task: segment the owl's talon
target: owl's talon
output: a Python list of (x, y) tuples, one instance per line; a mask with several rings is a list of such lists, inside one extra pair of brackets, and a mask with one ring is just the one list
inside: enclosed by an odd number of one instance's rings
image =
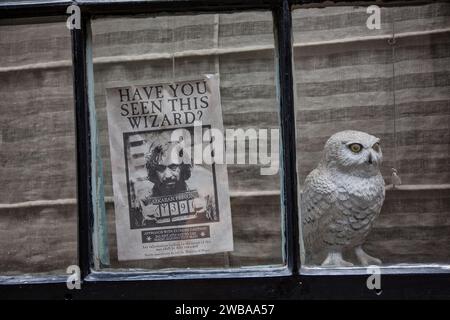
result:
[(361, 246), (360, 246), (355, 249), (355, 253), (358, 260), (363, 266), (376, 265), (381, 265), (382, 263), (382, 261), (380, 259), (373, 257), (369, 255), (363, 250)]
[(326, 267), (349, 267), (353, 266), (353, 264), (349, 262), (344, 260), (341, 252), (329, 252), (326, 258), (323, 262), (321, 266)]

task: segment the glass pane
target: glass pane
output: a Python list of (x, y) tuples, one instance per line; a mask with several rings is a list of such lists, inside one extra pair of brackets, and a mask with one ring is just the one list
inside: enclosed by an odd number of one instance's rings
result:
[[(271, 13), (204, 14), (204, 15), (160, 16), (160, 17), (115, 17), (115, 18), (99, 18), (92, 21), (92, 52), (96, 110), (100, 161), (102, 162), (104, 183), (98, 182), (105, 191), (105, 212), (100, 207), (97, 212), (97, 264), (104, 268), (165, 269), (164, 268), (237, 268), (242, 266), (283, 265), (278, 156), (279, 127), (277, 101), (276, 100), (273, 24)], [(184, 210), (178, 200), (177, 209), (170, 207), (175, 201), (173, 197), (167, 215), (161, 206), (155, 208), (160, 211), (152, 215), (148, 213), (148, 202), (141, 202), (145, 195), (154, 194), (154, 186), (161, 182), (151, 180), (148, 170), (151, 157), (151, 146), (162, 134), (163, 128), (169, 132), (177, 125), (188, 123), (187, 119), (178, 123), (158, 120), (155, 126), (150, 116), (147, 119), (148, 125), (131, 130), (129, 127), (119, 132), (116, 125), (122, 118), (113, 112), (124, 105), (114, 104), (123, 99), (145, 103), (145, 111), (128, 109), (132, 104), (125, 105), (122, 116), (127, 117), (135, 111), (138, 117), (147, 111), (147, 101), (153, 109), (148, 112), (160, 118), (169, 102), (165, 100), (163, 111), (152, 105), (150, 96), (141, 99), (132, 91), (133, 97), (126, 96), (133, 89), (145, 94), (145, 90), (150, 90), (150, 85), (161, 86), (161, 97), (171, 94), (170, 85), (190, 85), (183, 81), (205, 79), (205, 75), (220, 81), (220, 98), (214, 106), (214, 113), (206, 109), (205, 116), (223, 118), (223, 128), (228, 131), (242, 129), (251, 136), (244, 149), (235, 148), (237, 156), (234, 161), (226, 161), (225, 172), (219, 164), (215, 168), (215, 183), (222, 184), (216, 188), (205, 183), (203, 189), (210, 193), (215, 190), (221, 212), (216, 224), (222, 223), (222, 218), (231, 217), (233, 250), (219, 250), (215, 253), (198, 254), (198, 250), (182, 256), (173, 245), (185, 245), (189, 240), (180, 236), (180, 232), (187, 232), (187, 225), (213, 229), (213, 223), (193, 219), (191, 223), (183, 218), (176, 223), (171, 219)], [(203, 164), (193, 165), (191, 177), (186, 180), (188, 185), (200, 181), (196, 173), (202, 167), (211, 170)], [(213, 244), (210, 247), (213, 251), (222, 234), (224, 238), (229, 229), (214, 235), (212, 230), (209, 239)], [(163, 253), (161, 256), (142, 247), (159, 246)], [(216, 93), (209, 96), (209, 99), (219, 98), (219, 93), (214, 91), (214, 85), (207, 87)], [(261, 161), (265, 146), (269, 157), (268, 162)], [(231, 211), (222, 210), (222, 205), (229, 200)], [(169, 232), (173, 236), (172, 243), (161, 232)], [(240, 156), (245, 156), (245, 163), (237, 163)], [(261, 144), (254, 151), (249, 145)], [(260, 170), (271, 166), (271, 173)], [(258, 154), (256, 163), (249, 159)], [(121, 133), (127, 135), (122, 145)], [(118, 165), (112, 164), (111, 155)], [(118, 247), (128, 248), (118, 252)], [(135, 242), (133, 233), (139, 237)], [(168, 254), (164, 250), (175, 250)], [(227, 153), (235, 154), (227, 148)], [(217, 178), (221, 172), (223, 179)], [(161, 236), (158, 242), (154, 237)], [(191, 106), (196, 113), (196, 106)]]
[[(449, 111), (450, 103), (450, 6), (447, 2), (420, 6), (376, 8), (368, 14), (365, 7), (348, 7), (317, 9), (298, 9), (293, 12), (296, 89), (297, 156), (300, 196), (303, 263), (308, 266), (358, 266), (370, 264), (394, 265), (450, 263), (450, 161)], [(365, 133), (350, 132), (346, 130), (361, 131)]]
[(1, 187), (0, 196), (0, 275), (17, 275), (29, 273), (64, 274), (68, 266), (77, 264), (77, 216), (76, 193), (76, 162), (70, 33), (63, 22), (33, 24), (9, 25), (0, 25), (0, 108), (1, 112), (0, 157), (1, 161), (0, 172)]

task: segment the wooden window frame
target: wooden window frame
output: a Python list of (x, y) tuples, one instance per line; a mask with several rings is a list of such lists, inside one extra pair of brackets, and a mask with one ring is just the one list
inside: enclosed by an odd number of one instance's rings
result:
[[(230, 0), (136, 0), (132, 1), (112, 0), (83, 0), (75, 1), (41, 0), (42, 1), (10, 2), (0, 3), (0, 19), (38, 18), (45, 16), (67, 16), (66, 8), (74, 3), (80, 7), (82, 27), (71, 31), (77, 156), (78, 260), (81, 271), (81, 290), (67, 290), (65, 276), (15, 277), (0, 278), (0, 298), (11, 298), (131, 298), (166, 299), (256, 299), (369, 298), (435, 298), (450, 297), (450, 269), (436, 268), (422, 268), (412, 269), (390, 268), (388, 272), (382, 274), (383, 294), (379, 296), (365, 286), (368, 274), (340, 272), (302, 273), (300, 267), (297, 190), (296, 157), (295, 120), (292, 37), (292, 7), (311, 7), (330, 6), (330, 1), (264, 0), (248, 0), (244, 1)], [(245, 270), (220, 270), (180, 271), (169, 274), (154, 272), (137, 273), (119, 272), (93, 272), (93, 256), (92, 237), (94, 213), (91, 185), (95, 172), (92, 167), (92, 157), (88, 91), (90, 83), (87, 56), (90, 17), (94, 15), (117, 15), (217, 12), (241, 12), (251, 10), (262, 10), (271, 11), (273, 15), (276, 57), (277, 89), (281, 134), (281, 212), (283, 221), (285, 268), (250, 268)], [(378, 5), (394, 6), (432, 3), (432, 1), (385, 1)], [(350, 1), (334, 1), (333, 5), (349, 5)], [(374, 1), (356, 1), (358, 5), (369, 5)]]

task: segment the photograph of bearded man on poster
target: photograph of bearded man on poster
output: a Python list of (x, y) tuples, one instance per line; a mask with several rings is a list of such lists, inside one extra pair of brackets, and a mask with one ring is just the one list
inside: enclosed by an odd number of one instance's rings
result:
[(169, 195), (177, 193), (181, 193), (189, 190), (187, 181), (191, 176), (191, 172), (192, 166), (189, 159), (186, 159), (184, 151), (180, 143), (170, 141), (165, 143), (154, 143), (150, 146), (149, 151), (145, 156), (146, 164), (146, 168), (148, 176), (148, 180), (154, 184), (150, 195), (154, 197)]
[[(178, 141), (171, 141), (170, 136), (172, 130), (155, 130), (157, 131), (142, 132), (126, 138), (129, 180), (130, 212), (131, 228), (138, 228), (157, 227), (169, 225), (189, 224), (207, 222), (215, 222), (219, 220), (216, 206), (215, 196), (214, 165), (193, 165), (190, 156), (189, 147)], [(139, 151), (133, 150), (135, 145), (141, 145)]]

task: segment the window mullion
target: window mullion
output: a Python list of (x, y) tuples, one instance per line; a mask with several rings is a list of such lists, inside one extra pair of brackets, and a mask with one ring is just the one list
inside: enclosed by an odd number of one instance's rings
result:
[(76, 121), (77, 165), (78, 219), (78, 257), (81, 274), (83, 280), (89, 273), (92, 247), (91, 240), (91, 236), (90, 217), (92, 213), (91, 182), (91, 151), (89, 141), (90, 134), (88, 101), (87, 90), (86, 55), (87, 19), (82, 13), (81, 20), (81, 29), (73, 29), (71, 33), (72, 43), (73, 75), (74, 79), (74, 92)]
[(278, 73), (278, 97), (280, 109), (281, 141), (281, 152), (280, 167), (282, 174), (282, 205), (284, 212), (285, 243), (284, 247), (288, 266), (296, 274), (299, 264), (298, 218), (297, 199), (297, 185), (296, 162), (295, 121), (293, 84), (292, 43), (292, 21), (289, 0), (283, 0), (281, 6), (274, 11), (274, 23), (277, 49), (276, 50)]

